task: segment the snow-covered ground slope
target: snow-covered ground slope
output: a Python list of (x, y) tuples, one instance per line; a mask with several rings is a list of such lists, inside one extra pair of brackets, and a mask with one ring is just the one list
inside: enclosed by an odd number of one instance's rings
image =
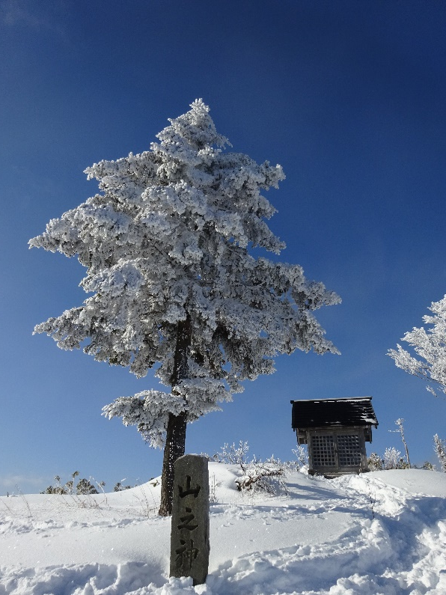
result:
[(203, 593), (215, 595), (294, 594), (318, 595), (389, 594), (446, 594), (446, 474), (419, 470), (384, 471), (329, 480), (292, 472), (287, 479), (288, 493), (277, 496), (247, 496), (235, 491), (234, 480), (238, 473), (237, 467), (210, 463), (211, 505), (211, 556), (209, 576), (206, 585), (193, 587), (189, 579), (168, 579), (170, 520), (156, 516), (160, 487), (152, 482), (124, 492), (91, 496), (30, 495), (0, 498), (0, 595), (176, 595), (184, 593)]

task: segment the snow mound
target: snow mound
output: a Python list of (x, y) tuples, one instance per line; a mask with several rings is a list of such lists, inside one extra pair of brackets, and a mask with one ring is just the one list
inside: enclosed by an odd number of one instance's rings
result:
[(193, 587), (190, 578), (168, 579), (170, 520), (156, 515), (160, 490), (156, 481), (118, 493), (84, 496), (35, 495), (0, 498), (0, 595), (173, 595), (191, 593), (211, 595), (398, 595), (403, 594), (423, 595), (446, 594), (446, 474), (417, 470), (385, 471), (328, 480), (296, 472), (288, 474), (286, 491), (276, 496), (249, 495), (238, 492), (234, 483), (241, 471), (235, 466), (210, 463), (211, 523), (211, 556), (207, 584)]

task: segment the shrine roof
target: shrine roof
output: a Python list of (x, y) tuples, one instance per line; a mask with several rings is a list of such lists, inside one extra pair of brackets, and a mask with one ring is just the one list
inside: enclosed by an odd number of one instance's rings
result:
[(291, 401), (292, 407), (292, 430), (299, 429), (335, 426), (343, 427), (360, 426), (378, 426), (378, 421), (371, 402), (372, 397), (368, 396), (366, 397), (357, 397), (330, 399), (304, 400), (295, 400)]

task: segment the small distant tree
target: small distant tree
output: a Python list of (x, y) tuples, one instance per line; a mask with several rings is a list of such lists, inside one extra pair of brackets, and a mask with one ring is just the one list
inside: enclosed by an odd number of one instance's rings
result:
[(88, 271), (80, 286), (91, 295), (84, 304), (36, 326), (35, 332), (51, 335), (61, 349), (82, 349), (99, 361), (127, 367), (140, 378), (157, 363), (156, 375), (171, 391), (145, 390), (132, 397), (121, 397), (103, 409), (107, 418), (120, 417), (125, 425), (135, 425), (150, 445), (164, 448), (160, 515), (171, 514), (174, 461), (185, 452), (186, 425), (218, 407), (218, 402), (230, 400), (232, 393), (243, 391), (242, 382), (274, 371), (274, 357), (299, 350), (338, 353), (312, 314), (318, 308), (341, 301), (321, 283), (307, 282), (300, 266), (281, 263), (262, 257), (255, 259), (249, 250), (256, 247), (278, 254), (285, 246), (265, 223), (276, 211), (262, 193), (285, 179), (282, 167), (256, 163), (248, 155), (222, 151), (230, 142), (217, 132), (207, 106), (198, 99), (187, 113), (171, 121), (146, 152), (114, 161), (102, 161), (85, 170), (89, 179), (98, 179), (100, 192), (76, 208), (49, 222), (44, 233), (30, 241), (30, 245), (77, 258)]
[(405, 438), (404, 427), (403, 422), (404, 424), (404, 418), (400, 418), (395, 421), (395, 423), (397, 426), (398, 430), (389, 430), (390, 432), (399, 433), (401, 437), (405, 451), (407, 464), (410, 469), (411, 465), (408, 446)]
[(240, 465), (242, 466), (248, 463), (248, 458), (249, 446), (247, 441), (240, 441), (237, 446), (234, 442), (230, 445), (227, 443), (224, 444), (220, 451), (213, 456), (213, 460), (223, 463)]
[(385, 470), (393, 469), (397, 469), (401, 467), (400, 463), (402, 459), (400, 450), (399, 452), (395, 447), (391, 447), (385, 449), (383, 460), (383, 466)]
[[(47, 487), (41, 494), (78, 495), (84, 495), (97, 494), (98, 492), (91, 480), (92, 479), (82, 478), (78, 480), (76, 485), (75, 481), (80, 472), (76, 471), (71, 474), (72, 479), (63, 484), (61, 483), (61, 479), (58, 475), (54, 477), (56, 483)], [(97, 483), (101, 489), (105, 486), (105, 482)]]
[(384, 462), (382, 458), (376, 453), (371, 453), (371, 454), (368, 460), (368, 467), (370, 471), (375, 471), (382, 470), (383, 468)]
[(117, 482), (114, 487), (113, 490), (114, 492), (118, 492), (127, 490), (132, 488), (133, 487), (129, 485), (125, 485), (125, 487), (122, 482)]
[(442, 471), (446, 473), (446, 445), (445, 441), (441, 440), (437, 434), (434, 437), (434, 450), (439, 460), (442, 470)]
[(308, 468), (309, 463), (309, 459), (308, 450), (307, 446), (302, 445), (298, 445), (296, 449), (292, 449), (293, 454), (295, 455), (297, 460), (296, 463), (297, 469), (301, 469)]
[(446, 394), (446, 294), (440, 301), (432, 303), (429, 309), (433, 315), (424, 315), (423, 320), (426, 325), (433, 325), (427, 329), (414, 327), (412, 331), (406, 333), (402, 338), (415, 352), (416, 357), (397, 344), (397, 350), (389, 349), (388, 354), (394, 361), (396, 366), (410, 374), (428, 382), (427, 390), (437, 397), (437, 389)]

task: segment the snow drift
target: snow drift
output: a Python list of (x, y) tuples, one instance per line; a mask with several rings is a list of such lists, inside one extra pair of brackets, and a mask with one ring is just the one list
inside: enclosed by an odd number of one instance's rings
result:
[(189, 579), (168, 579), (170, 519), (157, 516), (160, 488), (156, 480), (123, 492), (87, 496), (31, 495), (0, 498), (0, 595), (175, 595), (185, 593), (205, 593), (209, 595), (295, 595), (400, 594), (428, 595), (446, 593), (446, 475), (430, 471), (414, 470), (385, 471), (328, 480), (295, 472), (287, 476), (287, 491), (276, 496), (246, 495), (236, 490), (234, 481), (240, 472), (237, 466), (210, 463), (211, 519), (211, 559), (207, 584), (193, 587)]

